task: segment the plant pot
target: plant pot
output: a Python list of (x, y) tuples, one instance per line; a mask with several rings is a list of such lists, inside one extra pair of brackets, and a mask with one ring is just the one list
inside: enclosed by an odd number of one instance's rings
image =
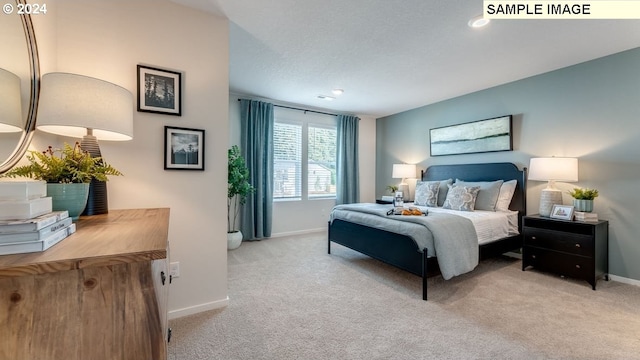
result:
[(575, 211), (588, 212), (592, 212), (593, 210), (593, 200), (582, 200), (574, 199), (573, 201), (574, 209)]
[(52, 197), (52, 207), (54, 211), (60, 211), (67, 210), (70, 216), (74, 222), (78, 220), (79, 216), (84, 210), (86, 206), (89, 188), (89, 183), (47, 183), (47, 196)]
[(237, 248), (241, 245), (243, 237), (242, 233), (240, 231), (237, 231), (233, 232), (227, 233), (228, 246), (228, 250), (233, 250)]

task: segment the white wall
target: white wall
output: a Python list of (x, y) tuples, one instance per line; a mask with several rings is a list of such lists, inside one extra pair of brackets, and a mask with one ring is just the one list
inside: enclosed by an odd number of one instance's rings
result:
[[(172, 261), (180, 261), (181, 275), (171, 286), (169, 304), (170, 318), (227, 305), (226, 211), (225, 202), (228, 135), (228, 23), (226, 19), (161, 0), (112, 1), (88, 0), (81, 1), (57, 0), (46, 16), (55, 18), (55, 23), (37, 31), (41, 47), (49, 49), (43, 56), (49, 71), (70, 72), (99, 78), (123, 86), (136, 95), (136, 65), (143, 64), (183, 72), (183, 113), (182, 117), (136, 112), (134, 108), (134, 140), (127, 142), (100, 142), (104, 159), (123, 172), (125, 176), (112, 178), (108, 184), (110, 209), (169, 207), (171, 211), (169, 235)], [(163, 171), (164, 125), (205, 130), (205, 171)], [(37, 132), (34, 144), (42, 146), (51, 140)], [(73, 142), (73, 138), (59, 138), (58, 142)], [(51, 30), (56, 34), (55, 45), (51, 44)]]
[[(273, 213), (272, 236), (279, 236), (326, 229), (330, 211), (335, 204), (335, 200), (318, 199), (307, 201), (275, 201), (273, 207)], [(364, 202), (375, 202), (375, 166), (376, 124), (375, 117), (357, 115), (361, 118), (359, 125), (359, 148), (360, 200)], [(240, 113), (239, 98), (252, 98), (239, 95), (231, 94), (229, 98), (229, 110), (230, 128), (229, 139), (232, 144), (240, 144)], [(305, 106), (280, 102), (267, 99), (262, 100), (276, 104), (314, 110)], [(331, 112), (326, 110), (316, 109), (320, 111)]]

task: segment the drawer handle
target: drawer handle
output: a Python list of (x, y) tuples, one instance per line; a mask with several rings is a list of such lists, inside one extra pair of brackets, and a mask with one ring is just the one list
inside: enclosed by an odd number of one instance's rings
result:
[(536, 240), (536, 237), (534, 236), (531, 237), (532, 240)]
[(576, 243), (575, 246), (576, 248), (580, 248), (582, 246), (578, 243)]
[(537, 257), (535, 255), (531, 255), (531, 258), (534, 259)]
[(581, 265), (579, 265), (574, 266), (578, 269), (582, 268), (579, 266)]

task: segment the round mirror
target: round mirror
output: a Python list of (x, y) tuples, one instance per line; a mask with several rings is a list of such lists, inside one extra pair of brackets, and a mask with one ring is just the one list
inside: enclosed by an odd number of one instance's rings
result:
[(0, 61), (0, 175), (12, 167), (22, 158), (28, 147), (35, 129), (40, 80), (39, 62), (35, 35), (30, 15), (16, 15), (17, 9), (20, 4), (24, 5), (26, 0), (16, 0), (12, 15), (3, 15), (0, 24), (0, 43), (3, 49)]

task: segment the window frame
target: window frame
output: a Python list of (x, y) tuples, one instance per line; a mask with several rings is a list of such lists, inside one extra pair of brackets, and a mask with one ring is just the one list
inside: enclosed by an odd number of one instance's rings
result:
[[(300, 197), (273, 197), (274, 202), (308, 201), (327, 200), (331, 200), (336, 199), (337, 194), (320, 196), (309, 197), (309, 184), (308, 186), (309, 176), (308, 172), (309, 164), (309, 127), (335, 129), (337, 134), (337, 117), (335, 116), (284, 108), (276, 107), (274, 110), (274, 122), (279, 123), (298, 125), (302, 125), (301, 138), (301, 190)], [(275, 158), (274, 160), (274, 169), (275, 167)]]

